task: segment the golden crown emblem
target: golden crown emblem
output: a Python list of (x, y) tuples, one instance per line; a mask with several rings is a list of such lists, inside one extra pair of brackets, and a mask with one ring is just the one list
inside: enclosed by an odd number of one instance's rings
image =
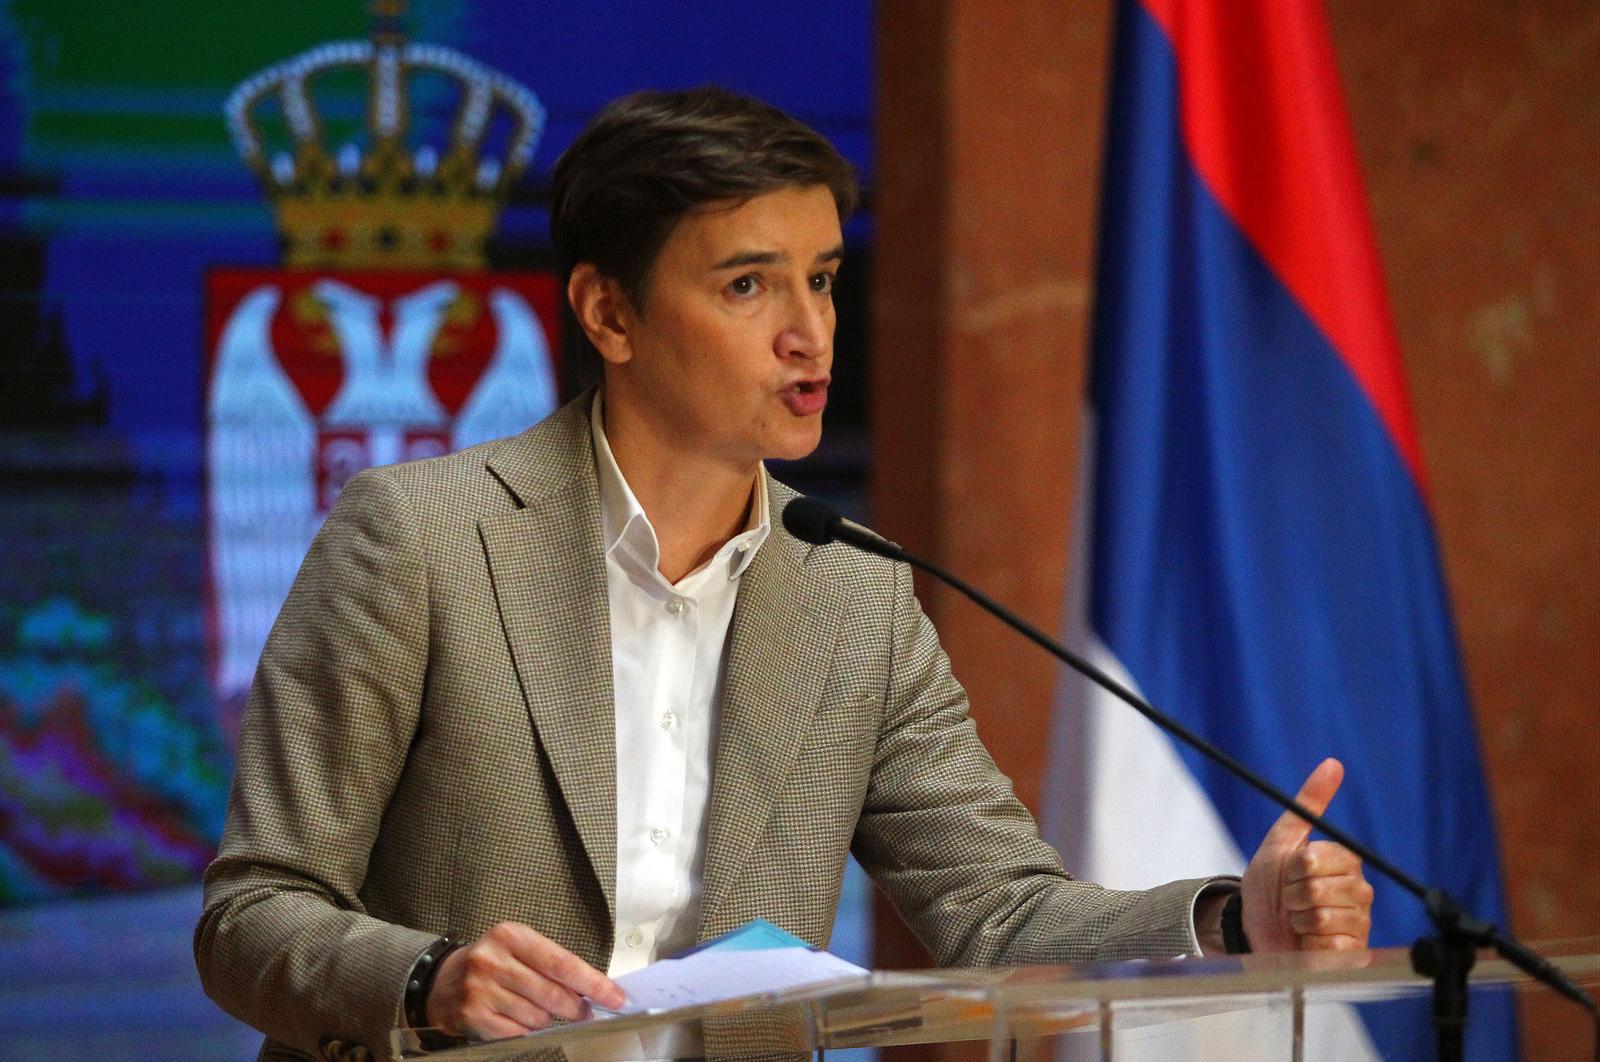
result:
[[(543, 127), (544, 111), (532, 91), (452, 48), (406, 41), (400, 29), (399, 3), (375, 4), (378, 14), (371, 39), (325, 43), (262, 70), (239, 85), (224, 106), (230, 133), (238, 152), (259, 177), (273, 205), (285, 244), (285, 265), (298, 268), (478, 270), (485, 266), (485, 247), (509, 188), (527, 167)], [(355, 68), (366, 75), (365, 145), (352, 141), (330, 151), (312, 88), (327, 73)], [(459, 98), (445, 144), (408, 144), (412, 115), (410, 87), (423, 77), (443, 78)], [(510, 131), (500, 152), (484, 153), (485, 133), (501, 113), (510, 118)], [(279, 117), (290, 142), (274, 152), (264, 146), (261, 125)]]

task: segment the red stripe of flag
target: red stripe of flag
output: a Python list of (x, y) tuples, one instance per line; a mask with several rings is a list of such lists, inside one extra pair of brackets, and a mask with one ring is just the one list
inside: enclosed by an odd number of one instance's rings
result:
[(1425, 490), (1419, 447), (1375, 240), (1323, 12), (1317, 0), (1141, 0), (1172, 41), (1179, 69), (1183, 137), (1198, 173), (1277, 276), (1338, 351), (1372, 403), (1421, 490)]

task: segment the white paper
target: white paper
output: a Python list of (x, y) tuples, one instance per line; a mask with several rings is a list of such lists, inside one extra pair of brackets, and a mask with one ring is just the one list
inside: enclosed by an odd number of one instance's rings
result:
[(868, 971), (826, 952), (800, 947), (788, 947), (745, 951), (712, 949), (691, 954), (682, 958), (662, 960), (615, 979), (628, 997), (619, 1014), (649, 1013), (767, 993), (775, 993), (846, 978), (868, 976)]

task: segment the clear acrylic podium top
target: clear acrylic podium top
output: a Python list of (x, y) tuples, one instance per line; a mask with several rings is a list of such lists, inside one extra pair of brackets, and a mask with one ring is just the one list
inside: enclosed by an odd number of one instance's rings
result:
[[(1251, 1037), (1250, 1058), (1339, 1057), (1330, 1047), (1342, 1034), (1337, 1013), (1345, 1003), (1379, 1003), (1428, 995), (1431, 983), (1413, 973), (1404, 948), (1358, 952), (1326, 952), (1063, 966), (882, 972), (778, 995), (760, 995), (674, 1011), (570, 1024), (507, 1040), (446, 1044), (412, 1030), (395, 1030), (392, 1044), (396, 1057), (458, 1062), (473, 1060), (552, 1059), (740, 1058), (798, 1056), (838, 1049), (956, 1041), (987, 1041), (992, 1059), (1011, 1059), (1017, 1042), (1059, 1037), (1081, 1044), (1085, 1057), (1140, 1057), (1139, 1043), (1159, 1045), (1151, 1057), (1176, 1057), (1175, 1033), (1204, 1022), (1206, 1038)], [(1600, 937), (1535, 945), (1573, 980), (1592, 992), (1600, 985)], [(1502, 960), (1483, 952), (1471, 973), (1472, 997), (1511, 991), (1545, 991)]]

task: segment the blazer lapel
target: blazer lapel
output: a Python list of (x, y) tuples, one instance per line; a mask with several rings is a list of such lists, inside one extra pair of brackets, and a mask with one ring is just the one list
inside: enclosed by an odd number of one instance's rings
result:
[[(811, 719), (820, 705), (847, 594), (845, 590), (811, 575), (803, 565), (809, 548), (775, 529), (743, 575), (731, 625), (719, 717), (702, 884), (700, 929), (729, 889), (763, 830), (779, 790), (797, 756)], [(781, 509), (781, 500), (773, 497), (774, 517)]]
[[(550, 763), (610, 912), (615, 913), (616, 810), (615, 727), (607, 585), (603, 558), (598, 495), (590, 456), (586, 436), (563, 440), (555, 453), (541, 455), (533, 440), (522, 445), (532, 452), (491, 462), (491, 468), (517, 495), (526, 507), (480, 519), (479, 526), (497, 606), (532, 723)], [(563, 488), (550, 493), (529, 486), (526, 463), (548, 456), (543, 470), (555, 476), (568, 471)], [(576, 436), (587, 423), (581, 420), (563, 434)]]

